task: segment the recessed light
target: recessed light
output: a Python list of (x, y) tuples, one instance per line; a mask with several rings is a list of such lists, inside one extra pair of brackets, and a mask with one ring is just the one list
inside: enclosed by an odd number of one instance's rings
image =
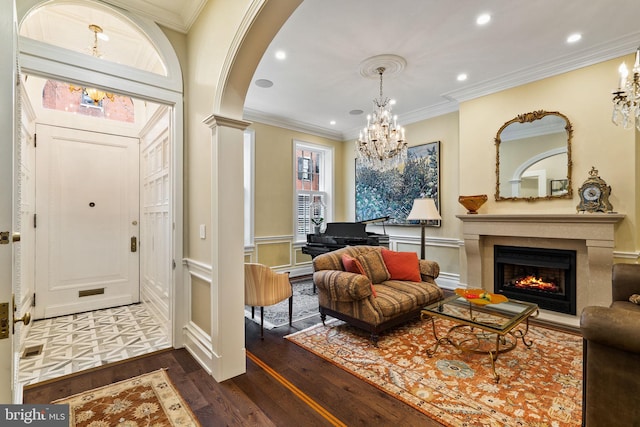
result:
[(331, 120), (330, 123), (330, 125), (335, 125), (336, 123), (336, 121), (335, 120)]
[(487, 13), (485, 13), (480, 15), (479, 15), (476, 20), (477, 25), (485, 25), (489, 23), (491, 19), (491, 15)]
[(349, 114), (352, 115), (359, 115), (363, 114), (363, 110), (357, 109), (356, 109), (349, 111)]
[(273, 82), (269, 80), (265, 79), (259, 79), (255, 81), (256, 86), (263, 88), (269, 88), (273, 86)]
[(579, 41), (580, 39), (581, 41), (582, 35), (579, 33), (575, 33), (568, 36), (567, 41), (569, 43), (574, 43)]
[(458, 81), (463, 81), (467, 80), (468, 76), (466, 75), (468, 74), (462, 73), (458, 75), (457, 78)]
[(276, 51), (275, 55), (276, 59), (282, 60), (286, 59), (286, 52), (281, 50), (277, 51)]

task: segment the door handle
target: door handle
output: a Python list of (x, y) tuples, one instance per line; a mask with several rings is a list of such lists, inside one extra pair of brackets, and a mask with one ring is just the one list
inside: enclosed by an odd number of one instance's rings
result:
[(10, 233), (9, 231), (2, 231), (4, 232), (0, 232), (0, 244), (5, 245), (5, 244), (9, 244), (10, 242), (11, 241), (15, 243), (20, 242), (21, 237), (19, 232)]
[(130, 251), (133, 252), (137, 252), (137, 238), (136, 236), (132, 236), (131, 238), (130, 245)]
[(12, 296), (13, 316), (12, 333), (15, 334), (15, 324), (18, 322), (23, 322), (25, 326), (26, 325), (30, 324), (31, 316), (30, 312), (28, 312), (24, 313), (22, 317), (18, 318), (17, 319), (15, 314), (17, 310), (17, 308), (15, 304), (15, 297), (13, 294)]

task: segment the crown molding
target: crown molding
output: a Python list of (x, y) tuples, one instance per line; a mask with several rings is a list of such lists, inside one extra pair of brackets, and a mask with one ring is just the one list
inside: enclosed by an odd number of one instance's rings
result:
[(499, 76), (459, 90), (447, 92), (441, 95), (446, 99), (453, 101), (462, 102), (505, 90), (592, 65), (629, 54), (636, 50), (638, 41), (640, 37), (640, 30), (626, 36), (600, 46), (587, 52), (580, 51), (562, 58), (541, 63), (536, 66)]
[[(459, 110), (459, 103), (495, 93), (571, 71), (623, 56), (635, 51), (640, 37), (640, 30), (606, 44), (588, 52), (580, 51), (560, 59), (541, 63), (536, 66), (503, 75), (454, 91), (447, 92), (442, 94), (443, 102), (401, 114), (402, 121), (405, 125), (436, 117)], [(349, 129), (342, 132), (292, 120), (282, 117), (277, 117), (261, 111), (245, 109), (245, 119), (342, 141), (347, 141), (357, 138), (360, 128)]]
[(186, 2), (174, 2), (179, 7), (169, 8), (165, 8), (144, 0), (101, 0), (105, 2), (130, 12), (145, 16), (159, 24), (179, 32), (186, 34), (189, 30), (206, 4), (208, 0), (194, 0)]
[(340, 141), (346, 140), (342, 132), (317, 126), (307, 123), (293, 120), (269, 114), (261, 111), (245, 108), (244, 111), (243, 118), (248, 121), (257, 122), (313, 135)]

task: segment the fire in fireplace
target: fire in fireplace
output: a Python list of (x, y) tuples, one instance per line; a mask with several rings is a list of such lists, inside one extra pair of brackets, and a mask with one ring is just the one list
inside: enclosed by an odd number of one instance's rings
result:
[(533, 275), (529, 275), (512, 281), (513, 286), (520, 289), (529, 289), (555, 293), (561, 292), (561, 288), (552, 281), (545, 281), (545, 279), (537, 277)]
[(575, 282), (576, 272), (576, 258), (575, 251), (553, 249), (505, 246), (495, 245), (494, 250), (494, 292), (503, 294), (509, 298), (517, 299), (536, 303), (540, 308), (570, 314), (576, 314)]

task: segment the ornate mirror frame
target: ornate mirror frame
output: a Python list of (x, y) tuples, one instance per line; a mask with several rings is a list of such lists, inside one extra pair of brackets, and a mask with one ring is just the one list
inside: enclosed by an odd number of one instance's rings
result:
[[(541, 200), (570, 199), (573, 195), (571, 175), (572, 177), (572, 159), (571, 155), (572, 149), (572, 126), (567, 116), (557, 111), (549, 111), (540, 110), (522, 114), (503, 124), (498, 131), (495, 138), (496, 154), (496, 184), (495, 201), (518, 200), (523, 200), (530, 201)], [(500, 195), (500, 155), (501, 133), (510, 125), (516, 123), (532, 123), (550, 115), (561, 117), (566, 123), (565, 129), (567, 134), (567, 174), (566, 191), (561, 194), (532, 197), (527, 197), (511, 196), (505, 197)]]

